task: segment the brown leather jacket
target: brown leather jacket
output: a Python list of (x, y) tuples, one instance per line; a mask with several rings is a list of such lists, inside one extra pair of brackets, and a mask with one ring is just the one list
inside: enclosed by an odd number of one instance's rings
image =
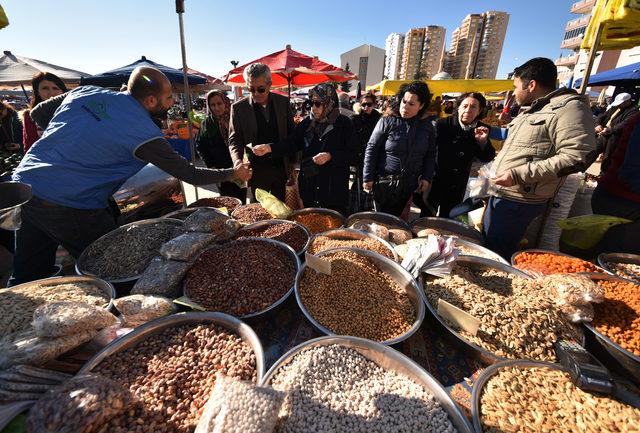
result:
[(567, 175), (585, 168), (585, 164), (590, 153), (595, 150), (596, 144), (593, 118), (587, 101), (572, 89), (558, 89), (534, 101), (530, 108), (520, 113), (508, 126), (509, 133), (502, 149), (498, 154), (492, 166), (494, 172), (498, 175), (509, 170), (515, 182), (514, 187), (501, 187), (496, 195), (521, 202), (532, 203), (542, 203), (553, 197)]

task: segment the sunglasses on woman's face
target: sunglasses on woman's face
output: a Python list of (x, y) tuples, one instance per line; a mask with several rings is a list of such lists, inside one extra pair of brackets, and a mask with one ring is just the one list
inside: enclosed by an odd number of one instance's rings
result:
[(253, 93), (258, 93), (262, 94), (266, 92), (267, 89), (264, 87), (249, 87), (248, 89), (250, 93), (255, 94)]
[(372, 103), (364, 102), (360, 104), (362, 105), (361, 106), (366, 108), (367, 107), (372, 107), (373, 105)]

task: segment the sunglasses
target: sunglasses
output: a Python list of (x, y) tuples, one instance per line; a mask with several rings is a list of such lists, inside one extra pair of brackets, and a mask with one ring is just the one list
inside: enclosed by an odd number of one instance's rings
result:
[(259, 88), (253, 87), (249, 87), (248, 89), (250, 93), (255, 94), (253, 93), (258, 93), (262, 94), (266, 92), (268, 90), (264, 87), (257, 87)]
[(314, 107), (319, 108), (323, 105), (321, 101), (309, 101), (309, 106), (316, 106)]
[(364, 102), (360, 104), (361, 106), (366, 108), (367, 107), (371, 107), (374, 105), (371, 103)]

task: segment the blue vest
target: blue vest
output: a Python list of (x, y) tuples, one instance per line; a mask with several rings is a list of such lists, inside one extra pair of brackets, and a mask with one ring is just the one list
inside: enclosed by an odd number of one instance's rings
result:
[(162, 133), (143, 106), (129, 94), (92, 86), (83, 86), (72, 90), (63, 101), (40, 139), (31, 147), (14, 173), (13, 180), (31, 184), (35, 196), (63, 206), (81, 209), (97, 209), (107, 207), (108, 198), (130, 177), (144, 167), (147, 163), (135, 157), (134, 153), (139, 146), (154, 139), (162, 138)]

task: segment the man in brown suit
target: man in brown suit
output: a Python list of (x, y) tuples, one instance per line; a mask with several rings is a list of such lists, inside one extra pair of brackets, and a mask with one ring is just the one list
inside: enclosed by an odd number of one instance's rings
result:
[[(254, 63), (245, 68), (243, 75), (250, 93), (249, 97), (243, 99), (233, 104), (231, 108), (231, 121), (229, 127), (229, 147), (234, 166), (241, 164), (248, 144), (255, 145), (283, 141), (293, 130), (294, 124), (288, 98), (270, 92), (271, 82), (271, 71), (267, 65), (260, 63)], [(260, 188), (270, 192), (284, 202), (285, 197), (285, 190), (290, 166), (288, 161), (283, 158), (274, 157), (270, 154), (259, 157), (251, 152), (247, 153), (253, 171), (253, 175), (249, 183), (251, 190), (252, 200), (255, 200), (254, 188)]]

